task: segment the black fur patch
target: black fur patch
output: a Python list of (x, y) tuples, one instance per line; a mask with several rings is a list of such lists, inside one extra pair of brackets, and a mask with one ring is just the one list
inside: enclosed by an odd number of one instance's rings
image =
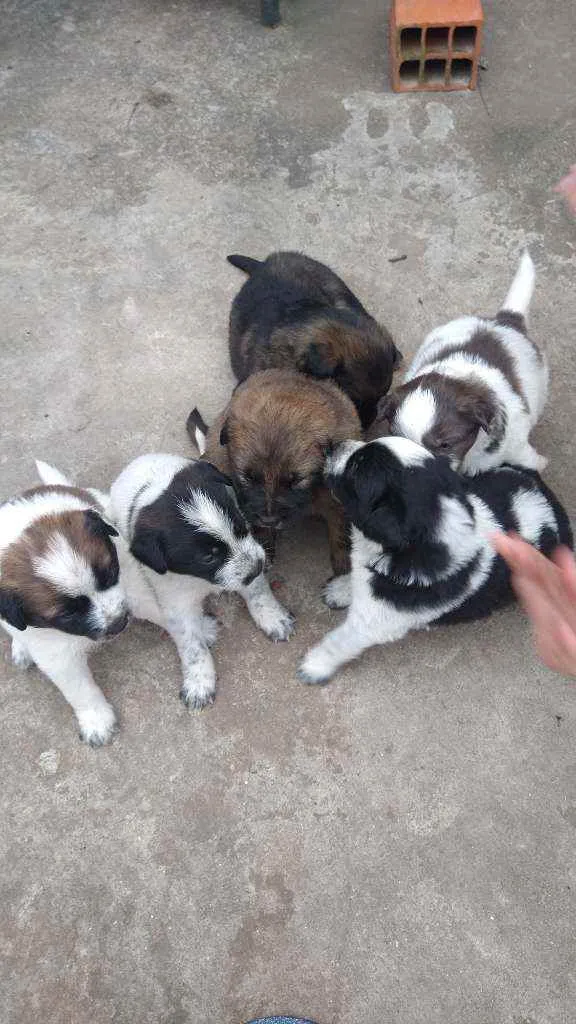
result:
[(477, 567), (479, 560), (479, 555), (452, 575), (428, 585), (416, 582), (410, 584), (401, 582), (395, 577), (385, 576), (379, 573), (374, 573), (371, 579), (371, 588), (375, 597), (388, 601), (399, 609), (409, 611), (417, 611), (429, 608), (432, 614), (435, 606), (444, 604), (458, 599), (467, 586), (472, 574)]
[(28, 623), (22, 599), (15, 592), (5, 589), (0, 588), (0, 617), (15, 628), (21, 631), (25, 630)]
[(246, 537), (249, 532), (246, 521), (240, 510), (231, 480), (208, 462), (198, 461), (191, 463), (175, 475), (166, 491), (153, 502), (140, 510), (135, 521), (130, 549), (136, 558), (159, 574), (170, 572), (198, 577), (213, 582), (217, 572), (230, 556), (229, 546), (220, 538), (187, 521), (182, 514), (181, 505), (189, 502), (194, 493), (200, 491), (207, 495), (226, 516), (232, 527), (234, 535), (239, 539)]
[(442, 496), (458, 501), (469, 518), (471, 530), (474, 522), (472, 496), (480, 499), (491, 511), (501, 530), (522, 532), (513, 506), (516, 496), (523, 491), (544, 497), (556, 521), (556, 529), (543, 528), (535, 546), (547, 556), (560, 544), (573, 547), (572, 533), (566, 512), (536, 472), (513, 466), (506, 466), (471, 477), (460, 477), (443, 458), (428, 458), (420, 465), (406, 466), (384, 445), (373, 441), (352, 454), (342, 474), (328, 477), (328, 483), (352, 522), (363, 535), (382, 546), (382, 557), (376, 562), (384, 571), (373, 571), (371, 581), (372, 595), (406, 611), (428, 611), (433, 622), (436, 608), (453, 601), (457, 606), (434, 621), (441, 623), (454, 623), (483, 618), (513, 599), (509, 570), (500, 555), (494, 557), (487, 577), (476, 592), (466, 597), (471, 577), (479, 564), (480, 550), (467, 564), (447, 575), (453, 556), (448, 545), (437, 540), (443, 512), (441, 501)]

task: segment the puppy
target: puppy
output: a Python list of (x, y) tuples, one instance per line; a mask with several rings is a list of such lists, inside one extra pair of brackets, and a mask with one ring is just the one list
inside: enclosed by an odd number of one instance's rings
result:
[(489, 544), (488, 536), (495, 530), (514, 530), (548, 556), (558, 544), (572, 545), (572, 534), (565, 511), (534, 471), (508, 465), (471, 478), (457, 475), (446, 458), (436, 457), (407, 438), (389, 437), (368, 443), (348, 442), (340, 446), (327, 461), (327, 481), (352, 521), (352, 575), (334, 580), (327, 586), (326, 601), (332, 607), (349, 607), (347, 618), (306, 655), (298, 674), (305, 683), (325, 683), (340, 667), (372, 645), (391, 642), (431, 623), (452, 623), (482, 618), (513, 598), (509, 569)]
[(198, 709), (214, 701), (216, 680), (214, 664), (208, 648), (216, 639), (215, 620), (203, 614), (203, 602), (208, 594), (234, 590), (241, 594), (255, 623), (274, 641), (287, 640), (293, 631), (293, 619), (272, 594), (264, 574), (265, 552), (250, 533), (229, 479), (207, 462), (194, 461), (166, 454), (152, 454), (140, 457), (130, 463), (113, 484), (110, 493), (110, 510), (112, 518), (130, 549), (121, 564), (132, 615), (156, 623), (167, 631), (176, 644), (183, 670), (181, 697), (186, 706)]
[(468, 474), (474, 474), (509, 462), (542, 472), (547, 462), (530, 444), (529, 435), (545, 405), (548, 382), (548, 367), (543, 354), (527, 335), (526, 318), (534, 286), (535, 272), (531, 257), (525, 252), (502, 309), (493, 320), (470, 317), (459, 319), (434, 330), (426, 339), (414, 358), (404, 384), (380, 403), (378, 420), (369, 434), (369, 438), (381, 435), (383, 423), (388, 422), (392, 434), (405, 436), (423, 445), (432, 453), (450, 456), (454, 467)]
[(187, 426), (190, 437), (204, 449), (204, 457), (232, 478), (241, 508), (273, 557), (278, 532), (292, 521), (307, 513), (318, 514), (325, 518), (328, 526), (331, 562), (335, 575), (348, 571), (349, 565), (347, 530), (342, 510), (331, 497), (323, 482), (323, 468), (325, 455), (329, 447), (348, 437), (359, 438), (361, 434), (360, 424), (353, 402), (332, 382), (314, 380), (294, 371), (273, 369), (254, 374), (236, 389), (229, 404), (204, 437), (202, 420), (196, 409), (190, 415)]
[(230, 319), (229, 344), (232, 367), (239, 382), (258, 371), (273, 368), (298, 370), (313, 377), (333, 380), (354, 402), (363, 426), (367, 427), (374, 419), (379, 398), (390, 389), (394, 369), (402, 358), (389, 333), (370, 316), (356, 297), (330, 268), (297, 252), (275, 252), (263, 262), (236, 254), (228, 257), (229, 262), (250, 275), (233, 302)]
[(26, 668), (34, 664), (54, 683), (71, 706), (79, 723), (81, 739), (92, 746), (104, 744), (111, 739), (116, 727), (116, 714), (94, 681), (87, 660), (100, 640), (120, 634), (128, 623), (128, 606), (119, 575), (119, 560), (111, 538), (117, 536), (116, 530), (105, 520), (102, 497), (97, 492), (74, 488), (62, 475), (44, 463), (37, 462), (42, 485), (31, 489), (0, 506), (0, 623), (12, 638), (12, 659), (17, 666)]

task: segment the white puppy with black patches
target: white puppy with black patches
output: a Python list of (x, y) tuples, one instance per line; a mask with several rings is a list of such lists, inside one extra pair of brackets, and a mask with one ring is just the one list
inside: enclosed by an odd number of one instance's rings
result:
[(535, 272), (531, 257), (525, 252), (501, 310), (494, 319), (463, 317), (437, 328), (429, 334), (418, 351), (406, 375), (404, 384), (379, 402), (378, 419), (370, 431), (370, 439), (384, 433), (383, 424), (388, 422), (391, 434), (408, 437), (433, 453), (450, 457), (454, 466), (470, 476), (509, 462), (542, 472), (547, 461), (530, 444), (529, 436), (545, 405), (548, 386), (548, 367), (544, 355), (527, 334), (526, 320), (534, 287)]
[(110, 741), (116, 727), (115, 712), (95, 683), (88, 665), (88, 658), (100, 640), (119, 634), (128, 622), (128, 605), (120, 579), (117, 552), (111, 538), (118, 535), (104, 517), (104, 497), (95, 491), (75, 488), (60, 474), (44, 463), (36, 463), (43, 485), (29, 490), (0, 506), (0, 623), (12, 638), (12, 659), (17, 666), (26, 668), (34, 664), (54, 683), (74, 710), (83, 740), (94, 746)]
[(274, 641), (286, 641), (294, 629), (294, 619), (273, 596), (264, 573), (265, 552), (249, 531), (229, 479), (209, 463), (163, 454), (152, 454), (138, 457), (120, 475), (111, 487), (109, 514), (130, 548), (130, 559), (120, 559), (132, 615), (159, 624), (170, 634), (179, 652), (183, 673), (181, 697), (187, 706), (198, 709), (214, 701), (217, 674), (209, 648), (216, 638), (215, 620), (204, 614), (203, 604), (208, 594), (234, 590), (242, 596), (255, 623)]
[(399, 640), (412, 630), (436, 624), (463, 622), (486, 617), (513, 598), (509, 569), (490, 544), (489, 535), (497, 530), (514, 531), (549, 557), (559, 543), (572, 547), (572, 532), (564, 509), (535, 472), (510, 465), (467, 478), (452, 470), (448, 459), (431, 455), (425, 448), (401, 437), (385, 437), (369, 443), (350, 441), (339, 446), (326, 463), (326, 481), (352, 524), (352, 573), (335, 578), (326, 588), (325, 599), (329, 607), (349, 608), (346, 619), (306, 655), (298, 674), (305, 683), (326, 683), (338, 669), (371, 646)]

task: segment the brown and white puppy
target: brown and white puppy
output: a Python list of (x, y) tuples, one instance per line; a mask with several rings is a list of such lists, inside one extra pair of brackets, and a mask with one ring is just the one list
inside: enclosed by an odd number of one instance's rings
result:
[(196, 409), (189, 416), (187, 427), (191, 439), (200, 447), (203, 457), (231, 477), (242, 509), (248, 520), (258, 533), (269, 554), (273, 555), (277, 533), (292, 521), (308, 513), (321, 515), (327, 521), (332, 568), (336, 575), (348, 571), (349, 563), (346, 523), (341, 508), (330, 495), (323, 481), (324, 459), (332, 446), (342, 440), (361, 438), (361, 426), (353, 403), (336, 385), (327, 381), (318, 381), (294, 371), (274, 369), (253, 374), (235, 390), (227, 407), (204, 436), (203, 422)]
[(525, 253), (501, 310), (494, 319), (467, 317), (453, 321), (431, 332), (416, 354), (403, 385), (380, 402), (378, 418), (368, 434), (368, 440), (384, 433), (383, 426), (388, 425), (392, 434), (406, 437), (422, 445), (434, 454), (449, 456), (454, 467), (472, 475), (510, 463), (542, 472), (547, 461), (531, 447), (529, 436), (544, 407), (547, 393), (548, 369), (544, 355), (527, 335), (526, 319), (534, 285), (535, 271), (529, 254)]
[(0, 624), (12, 638), (12, 657), (15, 664), (24, 668), (34, 664), (50, 678), (73, 708), (79, 724), (81, 738), (93, 746), (110, 741), (116, 726), (116, 714), (95, 683), (88, 666), (88, 658), (99, 640), (116, 635), (126, 627), (129, 617), (126, 599), (119, 577), (119, 564), (116, 549), (111, 539), (117, 532), (103, 517), (103, 501), (98, 493), (74, 487), (55, 470), (43, 463), (36, 463), (44, 485), (33, 488), (0, 506)]
[(376, 414), (378, 400), (389, 391), (394, 369), (402, 359), (389, 333), (370, 316), (356, 297), (338, 276), (322, 263), (296, 252), (274, 252), (263, 261), (239, 255), (228, 255), (229, 262), (250, 275), (233, 302), (230, 318), (229, 344), (232, 367), (238, 380), (243, 381), (252, 373), (271, 368), (293, 369), (319, 379), (331, 379), (350, 397), (356, 407), (364, 429), (372, 422)]

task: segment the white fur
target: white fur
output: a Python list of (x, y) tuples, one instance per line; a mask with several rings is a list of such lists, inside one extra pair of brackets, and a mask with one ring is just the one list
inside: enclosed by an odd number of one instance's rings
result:
[(363, 442), (355, 440), (349, 440), (341, 443), (332, 454), (327, 456), (324, 470), (326, 475), (331, 474), (339, 474), (347, 462), (350, 455), (363, 446)]
[(64, 476), (60, 471), (46, 462), (39, 460), (35, 460), (36, 467), (40, 480), (47, 485), (66, 486), (71, 486), (69, 479)]
[[(116, 728), (115, 712), (94, 681), (88, 665), (88, 657), (99, 644), (89, 638), (70, 635), (55, 629), (30, 627), (21, 632), (5, 621), (0, 621), (1, 625), (12, 638), (12, 660), (17, 667), (25, 669), (34, 664), (54, 683), (71, 706), (79, 723), (81, 738), (92, 746), (110, 742)], [(47, 551), (33, 561), (36, 573), (69, 595), (87, 594), (93, 601), (92, 619), (95, 629), (103, 629), (127, 611), (126, 599), (121, 583), (103, 591), (97, 591), (92, 570), (80, 553), (73, 550), (64, 535), (56, 532)], [(19, 538), (25, 530), (43, 516), (93, 508), (95, 503), (67, 493), (48, 492), (12, 500), (0, 507), (0, 554)], [(69, 486), (69, 481), (46, 463), (37, 462), (37, 466), (43, 482), (49, 485)]]
[(215, 640), (213, 623), (204, 616), (203, 607), (206, 595), (224, 590), (237, 590), (244, 599), (254, 622), (274, 641), (286, 640), (294, 630), (293, 618), (275, 598), (263, 572), (247, 587), (242, 582), (260, 561), (264, 565), (265, 552), (250, 534), (242, 538), (235, 537), (231, 525), (222, 509), (203, 490), (195, 490), (181, 507), (182, 516), (192, 525), (199, 525), (230, 545), (233, 555), (219, 571), (216, 585), (195, 577), (168, 572), (160, 575), (136, 560), (129, 551), (139, 512), (154, 501), (168, 488), (176, 473), (191, 461), (168, 455), (156, 454), (139, 457), (121, 473), (111, 488), (110, 512), (122, 538), (117, 545), (123, 581), (127, 591), (131, 612), (136, 617), (152, 621), (167, 631), (176, 644), (182, 665), (183, 677), (181, 696), (187, 706), (198, 709), (214, 701), (216, 675), (213, 660), (208, 647)]
[(24, 497), (17, 497), (0, 506), (0, 554), (17, 541), (24, 532), (38, 519), (44, 516), (59, 514), (79, 510), (86, 510), (94, 507), (92, 502), (70, 494), (54, 492), (47, 492)]
[(434, 457), (425, 448), (411, 439), (406, 437), (396, 437), (392, 440), (388, 437), (383, 437), (375, 440), (375, 443), (380, 444), (385, 447), (389, 447), (393, 446), (394, 452), (401, 460), (403, 465), (407, 467), (420, 465)]
[(65, 536), (60, 533), (53, 533), (49, 543), (46, 552), (32, 559), (35, 573), (40, 577), (51, 583), (57, 589), (70, 596), (75, 596), (83, 594), (94, 589), (95, 583), (92, 569), (87, 560), (77, 549), (73, 548)]
[(436, 418), (436, 401), (432, 391), (423, 387), (409, 393), (399, 407), (394, 420), (394, 428), (406, 437), (410, 437), (414, 442), (421, 444), (424, 437), (432, 427)]
[[(546, 401), (548, 386), (548, 367), (544, 356), (540, 359), (531, 342), (518, 330), (476, 317), (463, 317), (437, 328), (429, 334), (416, 354), (405, 378), (407, 382), (432, 372), (460, 380), (476, 380), (490, 390), (508, 416), (504, 439), (496, 451), (487, 452), (491, 439), (481, 428), (475, 442), (466, 455), (460, 468), (466, 473), (473, 474), (509, 462), (542, 471), (547, 461), (536, 452), (529, 442), (529, 434), (542, 413)], [(408, 395), (398, 408), (394, 420), (394, 430), (420, 443), (436, 419), (436, 400), (433, 388), (423, 382), (421, 386)], [(500, 370), (483, 359), (459, 351), (443, 357), (442, 352), (447, 346), (458, 347), (465, 345), (478, 330), (489, 330), (510, 357), (526, 402), (526, 406)], [(528, 253), (524, 253), (515, 277), (502, 308), (527, 316), (535, 278), (534, 266)]]
[(518, 521), (520, 534), (531, 543), (535, 543), (543, 524), (554, 530), (555, 525), (555, 519), (543, 493), (537, 496), (526, 490), (521, 490), (514, 496), (513, 505), (514, 513)]
[[(458, 500), (447, 495), (440, 498), (443, 512), (436, 538), (447, 545), (450, 557), (448, 575), (478, 557), (478, 564), (469, 579), (465, 592), (456, 598), (415, 610), (396, 607), (392, 601), (375, 597), (371, 587), (373, 571), (387, 572), (389, 559), (381, 545), (367, 538), (353, 525), (352, 534), (351, 573), (345, 577), (339, 577), (329, 583), (325, 591), (325, 602), (331, 607), (349, 609), (345, 621), (325, 636), (323, 640), (309, 651), (301, 664), (298, 675), (305, 683), (318, 684), (327, 682), (338, 669), (370, 647), (399, 640), (412, 630), (423, 628), (459, 606), (479, 589), (490, 573), (496, 554), (488, 538), (501, 527), (492, 511), (484, 501), (474, 494), (468, 496), (473, 514)], [(535, 541), (544, 525), (558, 530), (553, 511), (543, 495), (520, 487), (512, 502), (522, 536)], [(400, 438), (379, 439), (402, 459), (397, 443)], [(341, 472), (345, 467), (346, 459), (341, 466)]]
[(205, 454), (206, 448), (206, 435), (201, 431), (199, 427), (195, 427), (194, 432), (195, 439), (198, 450), (201, 456)]
[(502, 306), (503, 309), (518, 313), (527, 318), (529, 309), (535, 285), (535, 267), (528, 251), (524, 251), (518, 269)]

